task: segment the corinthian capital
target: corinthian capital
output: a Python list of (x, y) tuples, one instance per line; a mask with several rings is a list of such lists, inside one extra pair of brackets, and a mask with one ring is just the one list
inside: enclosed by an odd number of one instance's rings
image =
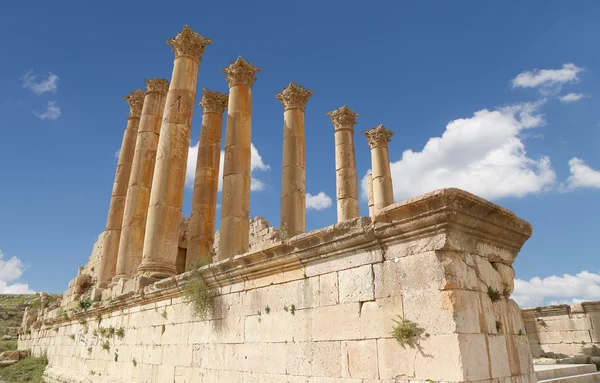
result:
[(213, 40), (202, 36), (194, 31), (186, 25), (185, 25), (182, 31), (178, 33), (176, 37), (167, 40), (167, 45), (173, 46), (172, 50), (176, 55), (176, 57), (183, 56), (191, 56), (201, 62), (205, 47), (210, 44)]
[(254, 75), (262, 70), (261, 69), (253, 66), (251, 62), (247, 62), (242, 59), (240, 55), (235, 62), (230, 62), (230, 64), (227, 68), (223, 68), (222, 72), (226, 74), (226, 79), (229, 83), (229, 87), (236, 85), (244, 85), (252, 87), (254, 83), (257, 79)]
[(342, 127), (350, 127), (351, 130), (356, 123), (356, 118), (360, 115), (353, 111), (345, 105), (333, 111), (327, 113), (327, 115), (331, 117), (331, 120), (337, 130)]
[(168, 92), (169, 87), (169, 83), (167, 79), (152, 78), (150, 79), (145, 79), (146, 85), (146, 92), (150, 92), (155, 91), (160, 93), (165, 94)]
[(381, 125), (363, 132), (367, 139), (370, 147), (372, 149), (376, 147), (383, 146), (387, 146), (390, 141), (392, 136), (394, 133), (386, 128), (382, 125)]
[(291, 81), (288, 87), (287, 87), (281, 92), (276, 95), (276, 98), (280, 100), (285, 109), (301, 109), (303, 112), (309, 98), (314, 92), (296, 84)]
[(130, 112), (129, 117), (140, 117), (142, 109), (144, 98), (144, 92), (140, 89), (135, 90), (137, 91), (132, 92), (127, 96), (122, 98), (129, 104), (130, 108)]
[(204, 110), (204, 113), (216, 113), (222, 115), (227, 107), (228, 103), (228, 95), (217, 91), (213, 91), (203, 88), (203, 94), (202, 99), (199, 105), (203, 106)]

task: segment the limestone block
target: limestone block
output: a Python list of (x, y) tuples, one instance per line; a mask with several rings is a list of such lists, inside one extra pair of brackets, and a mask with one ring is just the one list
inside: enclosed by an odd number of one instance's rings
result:
[(339, 284), (339, 295), (340, 303), (358, 302), (371, 300), (374, 299), (373, 273), (371, 265), (367, 265), (338, 272)]
[(475, 262), (472, 255), (463, 251), (451, 251), (437, 250), (436, 254), (441, 265), (444, 271), (445, 279), (444, 289), (454, 289), (477, 290), (479, 287), (479, 280), (478, 280), (475, 268)]
[(421, 341), (419, 345), (421, 352), (416, 352), (414, 360), (414, 371), (416, 379), (424, 381), (428, 379), (435, 381), (452, 381), (457, 382), (466, 380), (463, 376), (461, 363), (459, 339), (462, 335), (454, 334), (448, 335), (434, 335)]
[(359, 311), (360, 307), (360, 303), (349, 303), (333, 306), (328, 306), (312, 309), (313, 341), (324, 341), (341, 340), (356, 339), (357, 335), (360, 331)]
[(402, 270), (398, 262), (390, 261), (383, 261), (385, 262), (373, 264), (374, 284), (374, 298), (386, 298), (394, 296), (401, 296), (402, 292), (402, 287), (401, 283), (402, 275)]
[(377, 344), (376, 340), (366, 340), (362, 341), (345, 341), (341, 343), (342, 377), (358, 378), (369, 378), (374, 379), (378, 378), (377, 351)]
[(341, 376), (342, 371), (341, 356), (341, 342), (296, 342), (292, 343), (288, 343), (288, 350), (286, 360), (286, 370), (289, 375), (298, 375), (322, 377), (332, 377)]
[(360, 317), (361, 330), (360, 335), (365, 338), (384, 338), (389, 337), (394, 324), (393, 319), (397, 320), (399, 315), (403, 314), (402, 296), (396, 296), (398, 297), (384, 298), (362, 303)]
[(471, 333), (477, 333), (481, 332), (480, 315), (481, 310), (479, 294), (471, 291), (455, 290), (442, 291), (436, 290), (423, 290), (425, 291), (407, 292), (403, 298), (403, 307), (406, 318), (416, 323), (430, 334)]
[(490, 287), (501, 294), (504, 292), (504, 286), (501, 279), (500, 274), (493, 268), (491, 264), (487, 259), (482, 257), (478, 255), (473, 254), (473, 259), (475, 262), (475, 267), (477, 276), (480, 282), (480, 291), (487, 292), (489, 286)]
[(318, 292), (319, 298), (319, 304), (322, 306), (333, 305), (339, 303), (338, 290), (338, 272), (332, 272), (334, 273), (323, 274), (319, 276), (319, 288)]
[(379, 377), (382, 379), (409, 379), (415, 376), (415, 366), (414, 362), (419, 349), (411, 347), (402, 347), (395, 338), (382, 338), (377, 340), (378, 363), (379, 373)]
[(319, 289), (319, 277), (304, 278), (283, 284), (275, 285), (268, 285), (265, 287), (249, 290), (241, 294), (243, 302), (243, 315), (254, 315), (259, 311), (264, 312), (267, 306), (273, 311), (283, 310), (283, 307), (294, 305), (296, 309), (301, 309), (319, 306)]
[(305, 266), (305, 272), (308, 277), (340, 271), (364, 265), (368, 265), (383, 261), (383, 255), (380, 249), (376, 250), (362, 252), (348, 256), (324, 259), (323, 262), (315, 263)]
[(245, 323), (244, 340), (247, 342), (280, 342), (307, 341), (311, 340), (312, 318), (312, 309), (306, 309), (304, 310), (298, 310), (293, 313), (284, 310), (272, 311), (268, 314), (264, 311), (259, 315), (249, 316), (245, 317)]
[(491, 378), (501, 378), (511, 376), (508, 353), (506, 345), (506, 340), (505, 336), (500, 335), (496, 336), (487, 336), (490, 364), (491, 362)]
[(510, 295), (514, 290), (514, 285), (515, 273), (514, 269), (510, 266), (502, 263), (495, 262), (491, 263), (492, 267), (499, 273), (500, 279), (503, 286), (502, 292), (505, 292)]

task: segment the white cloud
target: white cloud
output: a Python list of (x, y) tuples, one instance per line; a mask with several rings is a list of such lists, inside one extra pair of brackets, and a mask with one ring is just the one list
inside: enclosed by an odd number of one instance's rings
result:
[(585, 97), (585, 95), (581, 93), (570, 93), (566, 95), (560, 97), (560, 101), (563, 103), (569, 103), (578, 101)]
[(57, 101), (48, 101), (48, 105), (46, 109), (47, 110), (43, 112), (33, 111), (34, 115), (38, 117), (43, 120), (48, 119), (53, 120), (57, 119), (61, 116), (61, 112), (60, 108), (57, 103)]
[(322, 191), (317, 194), (313, 196), (309, 193), (306, 194), (306, 209), (322, 210), (328, 208), (332, 205), (332, 199)]
[(121, 147), (114, 153), (114, 157), (118, 159), (120, 155), (120, 153)]
[(59, 78), (56, 74), (50, 73), (46, 76), (34, 75), (32, 69), (24, 74), (23, 79), (23, 87), (32, 90), (35, 94), (40, 95), (46, 92), (56, 92)]
[(560, 186), (561, 191), (569, 191), (580, 188), (600, 188), (600, 171), (593, 169), (587, 165), (586, 165), (584, 161), (576, 157), (569, 160), (570, 174), (565, 184), (563, 182)]
[[(472, 117), (455, 120), (449, 123), (441, 137), (430, 138), (421, 151), (406, 150), (399, 161), (391, 163), (395, 201), (399, 201), (441, 188), (456, 187), (464, 189), (485, 198), (494, 199), (509, 197), (521, 197), (528, 194), (540, 192), (554, 184), (556, 176), (548, 157), (533, 159), (527, 156), (521, 134), (524, 130), (536, 128), (544, 124), (543, 116), (538, 111), (544, 101), (534, 103), (525, 103), (511, 106), (492, 111), (486, 109), (475, 112)], [(367, 197), (367, 179), (366, 174), (361, 182), (363, 199)]]
[(565, 83), (575, 83), (579, 81), (578, 74), (584, 70), (572, 63), (563, 64), (562, 69), (535, 69), (532, 71), (526, 71), (517, 75), (511, 82), (513, 88), (521, 87), (522, 88), (540, 88), (540, 92), (545, 95), (557, 94)]
[(579, 303), (583, 301), (595, 301), (600, 300), (600, 274), (591, 273), (587, 271), (582, 271), (574, 276), (566, 273), (562, 276), (551, 276), (544, 278), (535, 277), (527, 281), (519, 279), (515, 279), (515, 289), (511, 297), (523, 308), (550, 304), (569, 303), (567, 304)]
[(4, 260), (4, 254), (0, 249), (0, 294), (30, 294), (36, 292), (29, 288), (28, 284), (18, 283), (10, 284), (8, 283), (18, 279), (23, 273), (25, 268), (21, 261), (15, 256), (7, 260)]
[[(186, 186), (192, 188), (194, 183), (195, 174), (199, 143), (189, 148), (187, 163), (186, 174)], [(251, 144), (251, 173), (253, 176), (256, 171), (270, 171), (270, 165), (264, 163), (260, 154), (253, 144)], [(222, 192), (222, 183), (224, 163), (224, 151), (220, 150), (220, 161), (218, 181), (218, 190)], [(266, 186), (263, 181), (253, 177), (251, 177), (251, 191), (259, 191), (264, 190)]]

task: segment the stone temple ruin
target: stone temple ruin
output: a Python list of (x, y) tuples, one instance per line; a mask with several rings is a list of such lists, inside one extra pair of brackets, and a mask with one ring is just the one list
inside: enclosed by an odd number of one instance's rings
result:
[[(531, 353), (519, 307), (510, 297), (515, 274), (511, 266), (531, 231), (530, 225), (507, 210), (459, 189), (444, 189), (394, 204), (387, 146), (393, 133), (381, 125), (364, 132), (372, 155), (372, 173), (369, 179), (369, 217), (360, 217), (353, 129), (358, 115), (346, 106), (328, 113), (334, 127), (338, 224), (306, 233), (305, 208), (306, 144), (304, 134), (305, 106), (313, 92), (291, 82), (277, 97), (284, 108), (280, 231), (261, 218), (249, 218), (252, 90), (259, 69), (240, 57), (222, 70), (229, 84), (229, 95), (204, 89), (201, 102), (203, 113), (190, 219), (181, 216), (186, 166), (198, 71), (205, 48), (211, 41), (186, 27), (168, 42), (176, 53), (171, 81), (154, 78), (146, 81), (146, 93), (138, 89), (125, 98), (130, 107), (104, 233), (99, 236), (87, 265), (79, 269), (64, 295), (60, 307), (43, 307), (26, 313), (18, 346), (50, 359), (44, 378), (49, 382), (299, 382), (347, 383), (402, 382), (536, 382)], [(220, 231), (215, 235), (217, 195), (222, 124), (227, 109)]]

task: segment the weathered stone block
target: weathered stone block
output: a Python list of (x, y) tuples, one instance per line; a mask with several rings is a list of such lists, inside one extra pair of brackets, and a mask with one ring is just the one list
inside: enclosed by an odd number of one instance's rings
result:
[(340, 303), (359, 302), (373, 300), (374, 298), (373, 273), (371, 265), (366, 265), (359, 267), (341, 271), (338, 273), (339, 283), (339, 295)]
[(345, 341), (341, 343), (342, 361), (342, 377), (359, 378), (369, 378), (374, 379), (378, 378), (377, 351), (377, 344), (376, 340), (367, 340), (363, 341)]

